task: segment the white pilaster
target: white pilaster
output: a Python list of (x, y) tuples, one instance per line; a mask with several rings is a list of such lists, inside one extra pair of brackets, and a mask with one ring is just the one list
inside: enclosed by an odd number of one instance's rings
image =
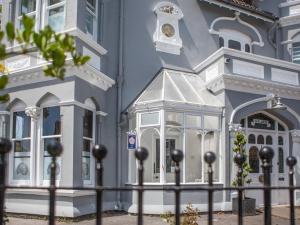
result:
[[(300, 130), (292, 130), (291, 133), (293, 145), (292, 146), (292, 155), (297, 158), (297, 163), (295, 167), (295, 175), (294, 182), (296, 186), (299, 186), (300, 184)], [(300, 191), (298, 190), (296, 190), (295, 193), (295, 203), (296, 205), (300, 205)]]

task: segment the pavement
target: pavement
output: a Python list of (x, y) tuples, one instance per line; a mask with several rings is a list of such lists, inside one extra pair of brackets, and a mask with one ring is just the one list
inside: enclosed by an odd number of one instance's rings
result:
[[(129, 215), (124, 213), (115, 213), (109, 214), (105, 213), (103, 220), (103, 225), (132, 225), (136, 224), (137, 216), (133, 215)], [(272, 219), (273, 225), (289, 225), (289, 207), (277, 207), (272, 209)], [(237, 216), (230, 213), (218, 213), (214, 215), (214, 225), (237, 225)], [(46, 225), (48, 224), (47, 220), (43, 219), (36, 219), (22, 218), (10, 217), (7, 225)], [(244, 217), (244, 225), (260, 225), (264, 224), (264, 220), (263, 213), (258, 213), (257, 215)], [(144, 216), (144, 225), (168, 225), (163, 219), (158, 216)], [(60, 220), (56, 222), (56, 225), (95, 225), (95, 219), (86, 219), (77, 222), (65, 221)], [(200, 215), (198, 221), (198, 225), (207, 224), (207, 215)], [(296, 208), (296, 224), (300, 224), (300, 208)]]

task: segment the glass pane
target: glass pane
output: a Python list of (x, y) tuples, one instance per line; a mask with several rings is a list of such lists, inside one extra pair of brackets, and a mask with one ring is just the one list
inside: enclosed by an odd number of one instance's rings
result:
[(87, 5), (88, 9), (92, 11), (93, 12), (97, 11), (95, 10), (96, 8), (96, 0), (87, 0)]
[(295, 43), (293, 44), (292, 53), (292, 59), (294, 63), (300, 64), (300, 43)]
[(48, 21), (48, 25), (51, 26), (51, 27), (54, 31), (59, 32), (63, 30), (64, 28), (65, 23), (65, 19), (64, 6), (62, 6), (60, 7), (54, 8), (50, 10), (49, 11)]
[(30, 178), (30, 140), (24, 140), (20, 141), (13, 141), (14, 154), (14, 158), (13, 167), (14, 168), (13, 173), (13, 179), (16, 180), (29, 180)]
[(198, 130), (186, 130), (186, 144), (185, 153), (186, 167), (185, 171), (186, 175), (186, 182), (201, 182), (202, 176), (202, 148), (201, 150), (202, 144), (202, 137)]
[(224, 47), (224, 40), (221, 36), (219, 39), (219, 47), (221, 47), (219, 48)]
[(43, 136), (55, 135), (59, 135), (61, 131), (61, 120), (60, 111), (60, 107), (49, 107), (43, 109)]
[(285, 130), (284, 126), (279, 123), (278, 124), (278, 130), (281, 131), (285, 131)]
[(278, 145), (284, 145), (284, 140), (282, 136), (279, 136), (278, 139)]
[(237, 41), (231, 40), (229, 40), (228, 45), (228, 47), (232, 49), (241, 50), (241, 43)]
[(258, 148), (254, 146), (250, 148), (249, 153), (249, 163), (251, 170), (250, 174), (251, 173), (259, 173), (259, 163)]
[(27, 138), (25, 137), (30, 137), (31, 127), (31, 119), (30, 117), (26, 115), (24, 111), (20, 112), (14, 112), (13, 115), (13, 138), (18, 139)]
[(48, 3), (49, 5), (53, 5), (64, 1), (65, 0), (49, 0)]
[[(213, 165), (214, 176), (213, 177), (214, 181), (218, 181), (219, 179), (219, 134), (220, 133), (211, 131), (206, 134), (204, 138), (204, 152), (212, 151), (213, 152), (216, 154), (216, 160), (214, 164)], [(204, 177), (206, 183), (208, 180), (208, 166), (205, 162), (204, 167)]]
[(219, 129), (219, 117), (213, 116), (204, 116), (204, 128), (207, 129)]
[(159, 112), (153, 112), (151, 113), (145, 113), (141, 114), (141, 124), (142, 126), (147, 125), (158, 125), (159, 123)]
[(193, 127), (197, 128), (195, 127), (200, 128), (201, 126), (201, 117), (199, 116), (190, 115), (186, 115), (186, 127)]
[(148, 149), (149, 150), (149, 154), (148, 158), (144, 163), (144, 181), (147, 182), (159, 182), (160, 180), (160, 170), (158, 169), (160, 166), (159, 158), (160, 152), (160, 143), (159, 139), (160, 137), (158, 131), (159, 130), (154, 129), (150, 128), (152, 129), (147, 129), (142, 132), (142, 134), (140, 142), (140, 146), (142, 146)]
[(93, 112), (88, 110), (85, 110), (85, 113), (83, 119), (83, 136), (86, 137), (92, 138), (93, 136)]
[(19, 15), (25, 14), (36, 11), (36, 0), (21, 0), (20, 6)]
[(284, 152), (282, 148), (279, 148), (278, 155), (278, 172), (280, 173), (284, 173)]
[(261, 135), (260, 134), (257, 138), (257, 144), (264, 144), (264, 137)]
[(169, 126), (183, 126), (183, 114), (181, 113), (177, 113), (167, 112), (166, 115), (166, 125)]
[(95, 18), (94, 15), (87, 11), (86, 14), (86, 32), (92, 35), (94, 35), (94, 22)]
[(250, 46), (251, 45), (247, 44), (245, 46), (245, 52), (251, 53), (250, 52)]
[(90, 166), (91, 152), (91, 148), (92, 142), (89, 140), (84, 139), (83, 142), (82, 160), (82, 179), (85, 180), (90, 180)]
[[(44, 144), (44, 159), (43, 166), (44, 164), (43, 175), (43, 179), (46, 180), (50, 180), (51, 168), (51, 161), (52, 159), (47, 150), (47, 145), (55, 143), (60, 142), (60, 138), (47, 138), (43, 140)], [(61, 167), (61, 158), (57, 158), (56, 165), (56, 179), (58, 180), (60, 179)]]
[(254, 134), (250, 134), (248, 138), (248, 143), (251, 144), (255, 144), (256, 142), (256, 138)]
[(273, 141), (272, 136), (267, 136), (266, 139), (266, 144), (268, 145), (272, 145), (273, 143)]

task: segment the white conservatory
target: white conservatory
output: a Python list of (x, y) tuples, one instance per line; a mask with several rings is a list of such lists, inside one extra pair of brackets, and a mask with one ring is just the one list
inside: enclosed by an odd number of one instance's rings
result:
[[(214, 166), (214, 178), (216, 183), (222, 183), (222, 169), (224, 162), (222, 162), (221, 134), (223, 106), (222, 101), (208, 91), (204, 85), (204, 80), (198, 75), (170, 70), (163, 69), (153, 80), (129, 109), (129, 114), (130, 122), (129, 129), (137, 134), (138, 146), (145, 147), (149, 150), (149, 156), (145, 163), (145, 180), (146, 184), (163, 184), (174, 183), (174, 165), (171, 159), (171, 152), (174, 148), (183, 150), (185, 156), (182, 165), (182, 170), (181, 180), (183, 184), (199, 184), (207, 182), (207, 175), (206, 166), (203, 161), (203, 156), (206, 151), (214, 151), (217, 155), (217, 160)], [(129, 153), (129, 164), (128, 183), (132, 184), (136, 183), (136, 164), (134, 154), (131, 150)]]

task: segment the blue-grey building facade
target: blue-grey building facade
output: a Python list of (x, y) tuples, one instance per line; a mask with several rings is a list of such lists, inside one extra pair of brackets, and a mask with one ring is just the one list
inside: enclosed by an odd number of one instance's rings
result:
[[(37, 30), (49, 24), (57, 32), (67, 32), (75, 36), (78, 51), (92, 57), (88, 64), (80, 68), (68, 68), (66, 78), (62, 82), (44, 76), (42, 70), (45, 63), (38, 54), (17, 56), (6, 60), (5, 64), (9, 71), (10, 82), (4, 93), (10, 94), (10, 101), (1, 105), (0, 128), (1, 136), (12, 138), (14, 147), (9, 157), (8, 183), (15, 185), (47, 186), (49, 182), (49, 157), (45, 148), (48, 142), (59, 141), (64, 145), (64, 151), (58, 162), (59, 170), (57, 176), (59, 186), (83, 186), (90, 187), (95, 185), (95, 162), (91, 153), (91, 147), (98, 143), (106, 145), (109, 151), (105, 161), (104, 184), (114, 186), (136, 186), (136, 163), (132, 149), (128, 151), (128, 142), (147, 147), (150, 156), (145, 164), (145, 185), (165, 186), (174, 184), (174, 165), (169, 154), (176, 148), (182, 149), (185, 156), (181, 172), (182, 186), (207, 186), (207, 167), (202, 160), (205, 151), (214, 151), (218, 157), (214, 166), (214, 184), (221, 186), (230, 186), (236, 172), (233, 162), (233, 140), (237, 131), (243, 131), (247, 136), (246, 150), (249, 155), (248, 160), (251, 167), (251, 185), (260, 185), (261, 171), (258, 152), (261, 147), (267, 145), (275, 150), (272, 175), (272, 185), (286, 185), (288, 172), (285, 163), (285, 158), (290, 155), (300, 157), (300, 89), (299, 85), (300, 59), (300, 1), (276, 0), (271, 1), (241, 0), (171, 0), (167, 1), (151, 0), (72, 0), (9, 0), (3, 2), (2, 25), (11, 20), (19, 27), (22, 13), (35, 17)], [(8, 190), (6, 203), (7, 211), (15, 213), (38, 214), (47, 214), (47, 193), (42, 191)], [(57, 216), (75, 217), (95, 212), (95, 193), (86, 191), (58, 191)], [(145, 213), (157, 214), (174, 210), (174, 201), (172, 192), (145, 192)], [(117, 209), (135, 213), (137, 209), (135, 192), (105, 193), (104, 210)], [(203, 212), (207, 210), (205, 193), (187, 192), (182, 195), (182, 206), (191, 203)], [(230, 211), (232, 198), (236, 193), (218, 192), (215, 197), (215, 210)], [(274, 204), (283, 205), (288, 201), (284, 192), (279, 190), (273, 193)], [(249, 192), (248, 196), (256, 198), (257, 207), (262, 204), (261, 193)], [(300, 183), (300, 172), (296, 168), (296, 184)], [(295, 193), (296, 204), (300, 204), (300, 194)]]

